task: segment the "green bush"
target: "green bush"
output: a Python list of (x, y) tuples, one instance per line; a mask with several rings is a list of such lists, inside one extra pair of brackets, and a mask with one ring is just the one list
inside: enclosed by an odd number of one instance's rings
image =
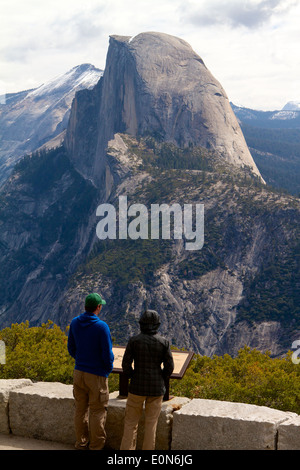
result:
[(65, 383), (71, 383), (74, 365), (74, 361), (67, 352), (67, 335), (56, 325), (49, 321), (45, 324), (39, 327), (29, 327), (29, 321), (19, 324), (12, 324), (10, 328), (3, 329), (0, 333), (0, 338), (5, 344), (6, 359), (5, 364), (0, 365), (0, 378), (28, 378), (37, 381), (57, 381)]
[(290, 351), (284, 358), (271, 358), (268, 352), (264, 353), (245, 347), (239, 351), (237, 356), (233, 358), (229, 355), (209, 357), (196, 355), (182, 380), (171, 380), (170, 387), (170, 394), (178, 396), (187, 396), (191, 398), (198, 398), (220, 400), (253, 404), (279, 409), (285, 411), (291, 411), (300, 414), (300, 367), (292, 362)]
[[(195, 355), (182, 380), (170, 379), (170, 395), (219, 400), (253, 404), (270, 407), (286, 411), (291, 411), (300, 414), (300, 365), (294, 364), (291, 359), (291, 351), (284, 358), (272, 358), (268, 352), (264, 353), (245, 347), (239, 351), (235, 358), (228, 355), (211, 357)], [(74, 363), (67, 350), (67, 331), (62, 331), (59, 326), (50, 321), (38, 327), (29, 327), (29, 321), (19, 324), (14, 324), (0, 331), (0, 340), (4, 341), (6, 353), (6, 364), (0, 364), (0, 378), (8, 379), (15, 378), (29, 378), (34, 381), (56, 381), (68, 384), (72, 383)], [(119, 382), (118, 374), (111, 374), (109, 378), (109, 387), (111, 392), (118, 390)]]

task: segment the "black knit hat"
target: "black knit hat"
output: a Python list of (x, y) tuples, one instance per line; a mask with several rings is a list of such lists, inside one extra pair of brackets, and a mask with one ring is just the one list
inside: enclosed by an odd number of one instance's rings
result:
[(145, 325), (160, 325), (160, 318), (158, 313), (154, 310), (145, 310), (141, 316), (139, 322), (140, 324)]

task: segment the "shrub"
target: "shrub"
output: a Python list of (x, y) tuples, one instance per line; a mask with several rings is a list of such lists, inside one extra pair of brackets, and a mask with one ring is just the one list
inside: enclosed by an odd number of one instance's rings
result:
[(74, 365), (74, 361), (69, 355), (67, 349), (67, 335), (56, 325), (49, 321), (39, 327), (29, 327), (29, 322), (18, 324), (12, 324), (10, 328), (3, 329), (0, 333), (0, 338), (4, 341), (5, 345), (6, 359), (5, 364), (0, 365), (0, 378), (28, 378), (37, 381), (57, 381), (65, 383), (72, 383), (72, 378)]
[[(300, 366), (292, 362), (290, 351), (284, 358), (272, 358), (268, 352), (263, 353), (245, 346), (234, 358), (229, 355), (211, 357), (195, 355), (182, 380), (170, 379), (170, 395), (246, 403), (270, 407), (286, 411), (291, 411), (300, 414)], [(15, 378), (29, 378), (34, 381), (56, 381), (68, 384), (72, 384), (74, 361), (67, 352), (67, 331), (62, 331), (59, 326), (50, 321), (38, 327), (29, 327), (29, 321), (19, 324), (14, 324), (0, 331), (0, 340), (4, 341), (6, 348), (6, 364), (0, 364), (0, 378), (8, 379)], [(109, 378), (109, 387), (111, 392), (118, 390), (119, 382), (118, 374), (111, 374)]]
[(170, 393), (174, 395), (188, 396), (192, 398), (199, 398), (220, 400), (253, 404), (270, 407), (286, 411), (291, 411), (300, 414), (300, 367), (292, 362), (290, 351), (284, 358), (271, 358), (268, 352), (264, 353), (245, 347), (239, 351), (237, 357), (233, 358), (229, 355), (209, 357), (196, 355), (184, 377), (181, 381), (173, 380), (170, 384)]

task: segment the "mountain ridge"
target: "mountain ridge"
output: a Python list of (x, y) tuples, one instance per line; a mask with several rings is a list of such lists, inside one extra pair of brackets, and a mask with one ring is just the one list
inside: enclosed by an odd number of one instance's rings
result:
[[(300, 326), (299, 287), (297, 283), (299, 224), (299, 199), (272, 189), (242, 160), (237, 164), (220, 152), (216, 142), (221, 138), (202, 125), (211, 145), (201, 145), (190, 141), (190, 128), (186, 145), (179, 145), (174, 136), (185, 138), (185, 127), (191, 116), (191, 102), (182, 107), (181, 97), (171, 99), (159, 89), (157, 100), (153, 91), (143, 98), (135, 97), (136, 91), (147, 90), (137, 85), (142, 76), (131, 72), (135, 61), (128, 63), (128, 48), (141, 48), (142, 36), (117, 41), (112, 38), (108, 58), (119, 59), (114, 65), (107, 61), (106, 72), (92, 89), (78, 91), (73, 101), (66, 138), (58, 148), (41, 150), (20, 160), (0, 191), (0, 258), (3, 269), (0, 274), (0, 326), (30, 318), (31, 323), (39, 324), (50, 319), (61, 326), (67, 326), (72, 318), (82, 310), (85, 295), (92, 291), (99, 291), (108, 302), (101, 316), (107, 321), (118, 344), (124, 343), (136, 330), (140, 313), (147, 306), (158, 310), (162, 318), (161, 330), (174, 345), (208, 355), (229, 353), (234, 355), (244, 344), (261, 349), (269, 349), (274, 356), (286, 352), (298, 334)], [(149, 207), (152, 203), (204, 204), (205, 235), (203, 248), (195, 252), (185, 251), (184, 240), (99, 240), (96, 231), (98, 221), (97, 208), (102, 203), (115, 204), (120, 195), (127, 195), (129, 204), (139, 202)], [(209, 94), (208, 103), (218, 104), (204, 123), (209, 122), (215, 114), (229, 131), (229, 143), (236, 135), (231, 125), (232, 109), (229, 119), (220, 104), (229, 100), (223, 95), (218, 96), (219, 85), (214, 85), (212, 99), (210, 88), (203, 87)], [(165, 65), (164, 74), (171, 77), (176, 69), (161, 61), (158, 68), (154, 67), (154, 76)], [(147, 108), (151, 113), (148, 124), (156, 121), (155, 127), (144, 127)], [(161, 131), (173, 133), (174, 140), (164, 139)], [(158, 122), (156, 116), (160, 109), (164, 110), (164, 119)], [(194, 59), (196, 68), (204, 64)], [(165, 127), (174, 122), (173, 129)], [(166, 123), (168, 112), (171, 120)]]
[(300, 110), (289, 111), (283, 109), (278, 111), (267, 112), (238, 107), (231, 103), (234, 112), (238, 119), (247, 143), (253, 157), (265, 181), (272, 186), (287, 191), (291, 194), (296, 195), (300, 195)]
[(44, 84), (34, 89), (7, 95), (5, 103), (0, 106), (0, 185), (8, 177), (14, 165), (25, 154), (35, 151), (40, 147), (56, 137), (58, 145), (63, 140), (64, 136), (58, 137), (67, 126), (73, 98), (77, 90), (94, 87), (103, 72), (90, 64), (82, 64), (73, 68), (64, 74), (49, 80)]
[[(83, 301), (79, 298), (92, 289), (100, 290), (108, 302), (108, 313), (102, 313), (111, 325), (113, 335), (119, 344), (125, 344), (127, 336), (137, 332), (137, 320), (141, 311), (146, 306), (157, 309), (162, 315), (162, 332), (178, 347), (183, 347), (208, 355), (229, 353), (234, 355), (245, 344), (254, 347), (269, 349), (273, 355), (279, 355), (289, 348), (289, 340), (298, 336), (299, 324), (285, 337), (289, 324), (288, 315), (285, 321), (272, 310), (272, 303), (262, 318), (264, 298), (251, 301), (257, 310), (256, 314), (247, 303), (256, 290), (249, 288), (250, 283), (261, 282), (265, 289), (270, 283), (280, 298), (284, 294), (274, 273), (266, 281), (261, 273), (263, 268), (271, 267), (273, 263), (271, 244), (277, 247), (275, 251), (283, 254), (296, 244), (297, 236), (295, 232), (280, 231), (272, 242), (272, 234), (278, 224), (278, 219), (295, 228), (295, 222), (299, 217), (299, 201), (290, 196), (272, 192), (249, 174), (246, 179), (243, 171), (235, 175), (232, 166), (205, 166), (199, 160), (199, 170), (176, 169), (176, 165), (169, 166), (170, 160), (156, 160), (155, 153), (145, 149), (143, 141), (138, 142), (129, 135), (120, 135), (110, 142), (109, 150), (111, 173), (122, 172), (122, 179), (110, 196), (111, 203), (121, 194), (127, 194), (130, 201), (139, 201), (149, 207), (149, 201), (169, 203), (186, 201), (188, 191), (189, 202), (203, 202), (205, 207), (205, 244), (202, 250), (187, 254), (181, 241), (172, 241), (167, 247), (161, 239), (158, 244), (152, 240), (113, 240), (96, 244), (86, 263), (78, 268), (64, 300), (74, 314), (73, 306)], [(290, 318), (297, 319), (297, 289), (290, 308)], [(283, 265), (293, 274), (295, 267), (287, 260)], [(154, 159), (156, 164), (144, 167), (143, 161)], [(285, 289), (289, 291), (292, 280), (286, 277)], [(212, 159), (202, 154), (202, 158), (209, 165)], [(289, 237), (289, 249), (283, 245)], [(182, 156), (175, 160), (182, 166)], [(114, 259), (118, 260), (117, 266), (111, 263)], [(125, 145), (119, 145), (120, 137)], [(289, 302), (282, 297), (282, 302)]]
[[(110, 141), (108, 151), (109, 173), (112, 179), (109, 199), (89, 182), (84, 180), (71, 165), (63, 148), (50, 151), (19, 164), (11, 178), (11, 190), (7, 184), (5, 198), (1, 199), (0, 218), (2, 224), (0, 251), (2, 265), (11, 268), (13, 275), (9, 280), (3, 271), (0, 284), (10, 293), (10, 305), (1, 304), (0, 325), (23, 321), (29, 310), (31, 324), (39, 324), (50, 319), (64, 328), (84, 307), (84, 297), (91, 291), (99, 291), (107, 301), (107, 308), (102, 310), (102, 318), (107, 321), (117, 344), (124, 344), (129, 336), (137, 331), (139, 314), (146, 305), (159, 311), (162, 318), (161, 330), (174, 345), (208, 355), (228, 353), (234, 355), (244, 345), (269, 350), (273, 356), (283, 354), (297, 337), (300, 325), (297, 310), (297, 287), (296, 268), (291, 261), (297, 251), (300, 209), (299, 200), (270, 190), (249, 172), (218, 161), (217, 155), (207, 154), (205, 149), (180, 149), (167, 143), (159, 143), (150, 137), (138, 141), (131, 136), (122, 134)], [(128, 203), (139, 201), (149, 207), (150, 203), (185, 203), (205, 203), (205, 243), (203, 249), (193, 253), (187, 253), (181, 240), (98, 240), (96, 234), (96, 209), (99, 203), (108, 201), (113, 205), (121, 194), (128, 195)], [(10, 216), (19, 221), (20, 233), (9, 232)], [(273, 254), (280, 254), (283, 263), (277, 267)], [(281, 311), (274, 310), (273, 301), (282, 303)], [(18, 211), (12, 208), (18, 199)], [(295, 296), (288, 298), (292, 288)], [(266, 309), (266, 301), (270, 303), (270, 309)], [(182, 166), (185, 159), (187, 167)]]

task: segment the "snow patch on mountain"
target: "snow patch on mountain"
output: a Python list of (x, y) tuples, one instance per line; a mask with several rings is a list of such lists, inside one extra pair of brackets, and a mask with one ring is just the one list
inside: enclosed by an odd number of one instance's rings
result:
[(0, 105), (0, 186), (6, 180), (15, 164), (23, 155), (34, 151), (50, 142), (58, 142), (67, 125), (72, 102), (76, 92), (80, 90), (94, 88), (104, 72), (90, 64), (83, 64), (73, 68), (66, 73), (48, 81), (36, 89), (19, 92), (6, 95), (6, 101)]
[(283, 120), (294, 119), (298, 117), (299, 115), (300, 109), (299, 107), (299, 111), (284, 111), (284, 110), (276, 112), (272, 115), (270, 119), (277, 120), (275, 119)]
[(60, 75), (47, 82), (29, 93), (26, 98), (33, 98), (44, 97), (51, 94), (56, 93), (62, 93), (66, 92), (71, 93), (75, 90), (79, 88), (91, 88), (96, 85), (103, 73), (102, 71), (89, 64), (83, 64), (83, 65), (75, 67), (63, 75)]

